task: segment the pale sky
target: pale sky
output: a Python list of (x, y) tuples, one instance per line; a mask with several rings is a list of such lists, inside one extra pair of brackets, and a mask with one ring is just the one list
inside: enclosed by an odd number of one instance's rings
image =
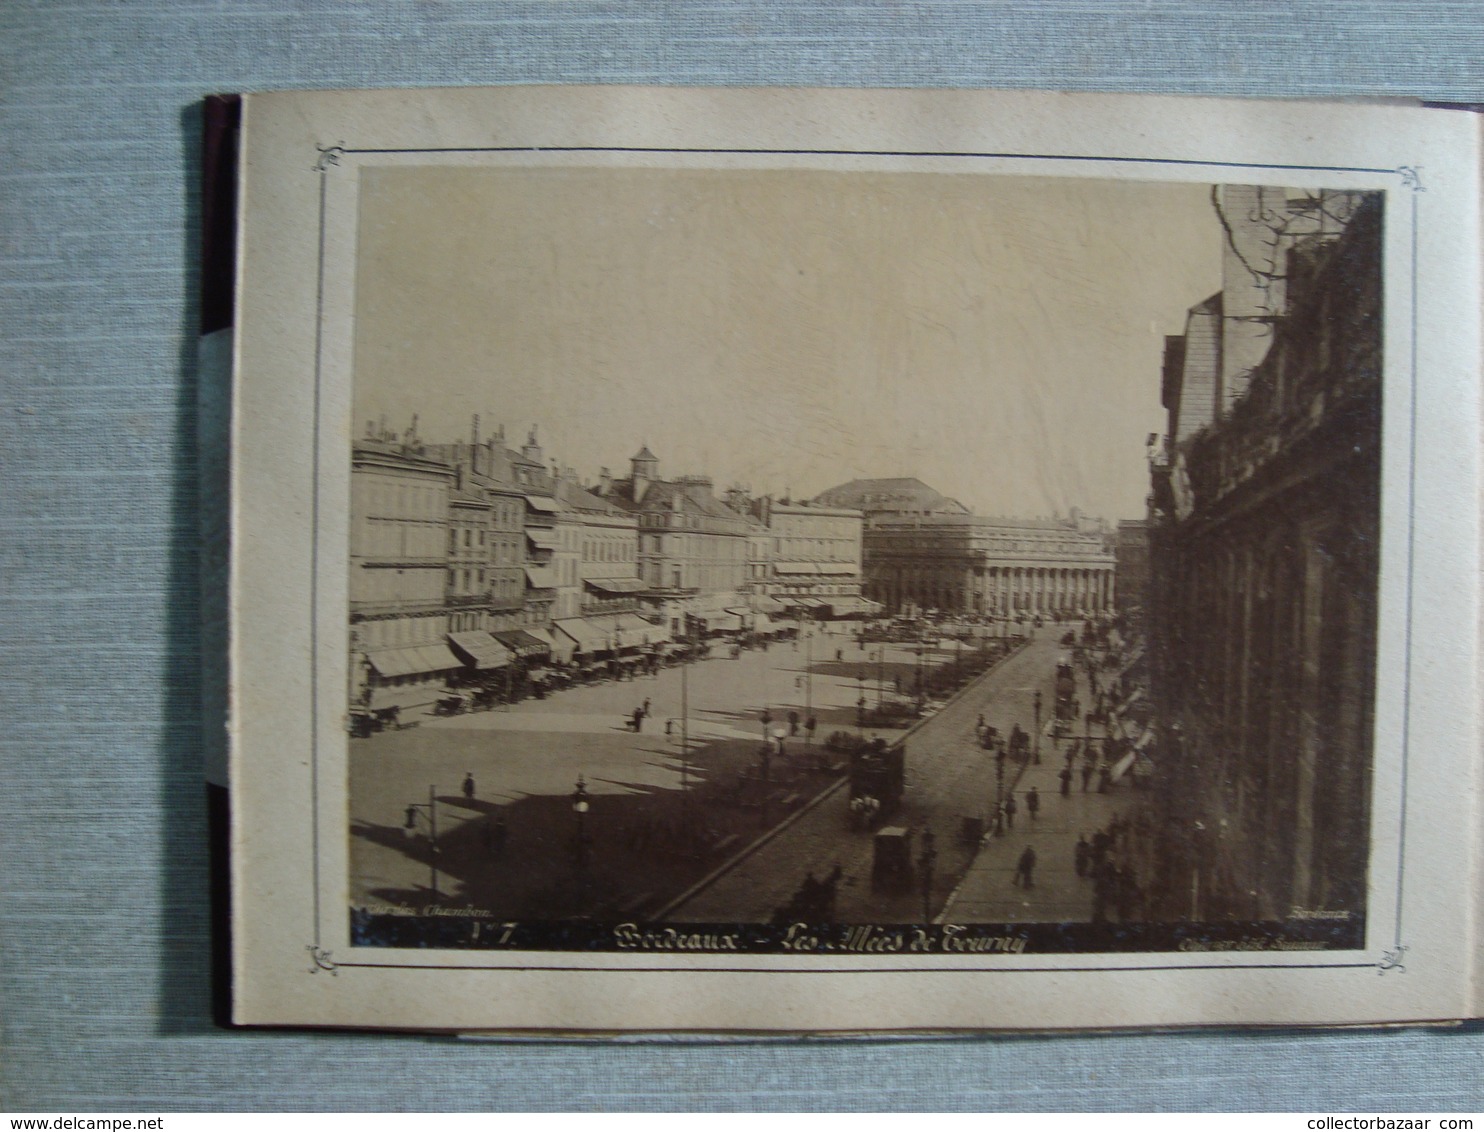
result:
[(642, 443), (659, 456), (661, 476), (709, 473), (720, 491), (738, 481), (755, 492), (807, 497), (855, 477), (915, 476), (985, 515), (1047, 515), (1074, 507), (1110, 519), (1142, 517), (1148, 484), (1144, 438), (1164, 429), (1159, 390), (1164, 335), (1182, 331), (1185, 310), (1219, 289), (1221, 235), (1205, 186), (949, 174), (750, 170), (383, 168), (362, 170), (355, 359), (355, 433), (384, 414), (399, 432), (416, 412), (425, 440), (467, 439), (476, 412), (486, 433), (501, 421), (514, 447), (535, 422), (547, 454), (593, 481), (601, 465), (621, 477)]

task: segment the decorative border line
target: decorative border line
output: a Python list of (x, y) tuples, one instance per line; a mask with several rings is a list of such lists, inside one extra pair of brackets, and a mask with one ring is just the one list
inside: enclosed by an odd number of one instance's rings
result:
[[(1425, 192), (1419, 164), (1388, 167), (1282, 164), (1166, 158), (998, 152), (599, 146), (531, 146), (356, 148), (342, 142), (314, 145), (319, 156), (310, 167), (320, 178), (313, 414), (312, 528), (310, 578), (311, 826), (313, 893), (313, 943), (306, 946), (315, 961), (309, 972), (347, 968), (470, 971), (504, 971), (823, 974), (984, 974), (1141, 971), (1375, 969), (1380, 976), (1391, 970), (1404, 974), (1403, 903), (1410, 727), (1414, 565), (1416, 541), (1415, 504), (1417, 436), (1418, 193)], [(472, 154), (477, 153), (588, 153), (750, 156), (954, 158), (988, 160), (1055, 161), (1204, 168), (1364, 174), (1399, 177), (1401, 188), (1412, 190), (1410, 238), (1410, 374), (1407, 527), (1398, 864), (1393, 947), (1374, 962), (1266, 964), (1159, 964), (1121, 967), (1095, 966), (939, 968), (834, 968), (815, 966), (799, 970), (752, 967), (481, 965), (351, 962), (334, 963), (321, 944), (318, 703), (319, 657), (317, 622), (318, 590), (321, 404), (326, 244), (327, 175), (346, 156)], [(1376, 752), (1373, 732), (1371, 757), (1373, 768)]]

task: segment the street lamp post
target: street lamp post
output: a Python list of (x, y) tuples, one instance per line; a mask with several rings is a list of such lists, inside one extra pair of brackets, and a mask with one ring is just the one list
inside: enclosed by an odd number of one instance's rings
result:
[(920, 640), (916, 647), (916, 698), (918, 710), (921, 710), (926, 698), (924, 659), (925, 646)]
[(813, 715), (812, 710), (812, 631), (806, 639), (806, 658), (805, 681), (806, 702), (805, 707), (805, 720), (811, 719)]
[(438, 852), (436, 810), (436, 787), (430, 784), (427, 803), (412, 803), (407, 805), (404, 824), (404, 833), (409, 839), (415, 835), (417, 824), (417, 814), (424, 811), (429, 827), (430, 890), (435, 901), (439, 898), (437, 858)]
[(680, 738), (681, 750), (680, 754), (681, 768), (682, 806), (688, 806), (688, 782), (688, 663), (682, 658), (681, 673), (681, 717)]
[(996, 801), (994, 835), (999, 837), (1004, 835), (1004, 763), (1006, 755), (1005, 749), (1002, 745), (996, 755)]
[(1033, 702), (1035, 732), (1033, 738), (1033, 760), (1035, 765), (1041, 765), (1040, 751), (1042, 696), (1041, 690), (1037, 690), (1034, 695)]
[(575, 855), (578, 869), (586, 866), (588, 841), (584, 822), (589, 809), (589, 797), (583, 776), (579, 774), (572, 797), (572, 807), (576, 821), (576, 834)]

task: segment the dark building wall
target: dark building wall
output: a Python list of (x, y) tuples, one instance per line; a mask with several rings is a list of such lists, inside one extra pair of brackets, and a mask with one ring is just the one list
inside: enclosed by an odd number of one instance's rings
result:
[[(1366, 201), (1339, 240), (1297, 246), (1288, 254), (1288, 309), (1275, 323), (1272, 346), (1232, 411), (1188, 441), (1172, 438), (1172, 460), (1188, 477), (1187, 503), (1177, 516), (1167, 504), (1151, 528), (1153, 616), (1151, 631), (1154, 690), (1164, 724), (1170, 828), (1183, 834), (1184, 874), (1167, 877), (1176, 907), (1190, 900), (1200, 916), (1286, 916), (1298, 909), (1363, 911), (1368, 850), (1378, 575), (1381, 381), (1380, 200)], [(1173, 499), (1169, 486), (1155, 482), (1155, 501)]]

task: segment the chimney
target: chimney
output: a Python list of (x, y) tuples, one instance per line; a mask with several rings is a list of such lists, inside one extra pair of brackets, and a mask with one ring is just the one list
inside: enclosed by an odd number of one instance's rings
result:
[(529, 433), (526, 445), (521, 450), (524, 458), (536, 464), (544, 463), (542, 451), (537, 438), (537, 427), (533, 425)]
[(605, 496), (609, 495), (611, 490), (612, 480), (611, 474), (609, 468), (605, 467), (601, 467), (599, 471), (599, 489), (598, 494)]
[(480, 418), (478, 414), (472, 415), (471, 432), (471, 447), (478, 447), (480, 443)]

